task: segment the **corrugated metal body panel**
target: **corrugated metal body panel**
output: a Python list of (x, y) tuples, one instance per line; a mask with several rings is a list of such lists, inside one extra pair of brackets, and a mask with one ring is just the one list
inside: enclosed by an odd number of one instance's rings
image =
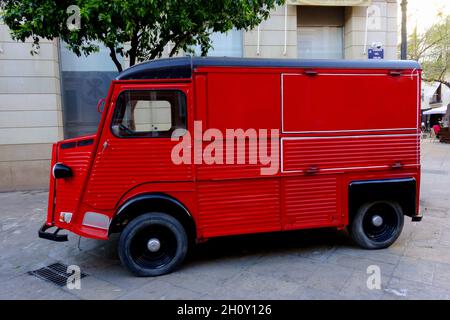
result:
[(99, 152), (95, 160), (88, 185), (87, 191), (85, 199), (86, 203), (96, 208), (103, 209), (112, 209), (119, 200), (122, 195), (133, 187), (149, 181), (184, 181), (193, 180), (192, 165), (176, 165), (172, 162), (171, 157), (172, 147), (179, 142), (173, 142), (166, 138), (159, 138), (151, 139), (111, 139), (108, 146), (103, 152)]
[(92, 150), (92, 146), (85, 147), (77, 147), (66, 149), (58, 149), (58, 161), (71, 168), (73, 175), (71, 178), (65, 179), (56, 179), (56, 194), (55, 219), (59, 219), (60, 212), (69, 212), (74, 213), (78, 209), (78, 205), (83, 189), (85, 180), (89, 166)]
[(302, 176), (298, 177), (287, 178), (283, 179), (283, 187), (282, 189), (284, 201), (284, 229), (295, 229), (308, 227), (327, 226), (335, 225), (339, 223), (341, 219), (338, 209), (339, 197), (339, 191), (337, 187), (337, 176)]
[[(214, 153), (212, 157), (209, 156), (210, 152), (203, 153), (203, 164), (196, 166), (196, 174), (198, 180), (224, 179), (253, 178), (260, 177), (262, 168), (268, 168), (272, 166), (274, 168), (272, 176), (278, 174), (279, 170), (279, 144), (277, 140), (274, 146), (274, 155), (272, 155), (271, 148), (271, 144), (270, 140), (264, 139), (243, 139), (239, 138), (230, 143), (230, 148), (231, 152), (227, 152), (226, 140), (220, 141), (221, 145), (223, 142), (223, 148), (219, 148), (219, 152)], [(203, 144), (203, 150), (208, 150), (208, 146), (210, 142), (198, 142)], [(214, 159), (220, 160), (220, 162), (206, 164), (205, 160), (212, 160)], [(262, 145), (265, 149), (267, 145), (267, 155), (265, 151), (260, 152)], [(229, 158), (227, 161), (227, 153)]]
[(419, 165), (418, 135), (413, 134), (411, 135), (383, 135), (348, 137), (309, 138), (304, 139), (300, 138), (286, 139), (282, 139), (283, 151), (283, 172), (303, 172), (312, 167), (317, 168), (319, 172), (323, 170), (329, 171), (333, 171), (370, 168), (371, 167), (384, 167), (388, 168), (398, 162), (404, 165)]
[(280, 179), (260, 179), (240, 181), (198, 182), (199, 223), (204, 237), (249, 233), (280, 230), (281, 229), (280, 216)]

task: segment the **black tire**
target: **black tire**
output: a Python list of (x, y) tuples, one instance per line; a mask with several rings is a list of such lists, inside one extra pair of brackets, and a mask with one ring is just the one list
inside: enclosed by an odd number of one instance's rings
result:
[(125, 227), (120, 236), (118, 247), (118, 251), (121, 262), (125, 266), (136, 276), (149, 277), (162, 275), (172, 272), (180, 266), (186, 257), (188, 246), (188, 238), (185, 230), (181, 223), (176, 219), (166, 214), (157, 212), (143, 214), (134, 219)]
[[(358, 210), (350, 224), (348, 230), (351, 236), (356, 243), (363, 248), (368, 249), (381, 249), (386, 248), (393, 244), (400, 235), (404, 224), (404, 216), (402, 208), (397, 202), (391, 201), (377, 201), (368, 203), (362, 205)], [(376, 216), (381, 218), (381, 225), (378, 225), (380, 222)]]

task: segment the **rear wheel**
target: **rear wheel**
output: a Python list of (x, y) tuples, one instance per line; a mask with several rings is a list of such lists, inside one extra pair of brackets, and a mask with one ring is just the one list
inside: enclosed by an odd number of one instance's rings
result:
[(378, 249), (387, 248), (395, 242), (401, 233), (404, 222), (404, 215), (401, 207), (398, 203), (391, 201), (377, 201), (364, 204), (359, 209), (353, 219), (350, 226), (349, 231), (354, 241), (360, 246), (367, 249)]
[(173, 217), (163, 213), (157, 213), (155, 212), (142, 215), (136, 218), (129, 223), (122, 232), (119, 241), (118, 251), (121, 262), (132, 272), (138, 276), (157, 276), (169, 273), (173, 271), (180, 266), (186, 256), (188, 245), (188, 238), (185, 230), (181, 223)]

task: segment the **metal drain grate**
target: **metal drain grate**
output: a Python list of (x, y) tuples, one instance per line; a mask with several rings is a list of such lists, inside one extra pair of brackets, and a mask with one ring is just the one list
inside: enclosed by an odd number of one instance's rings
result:
[[(50, 265), (33, 271), (29, 271), (28, 274), (33, 275), (43, 280), (48, 281), (58, 286), (62, 287), (66, 285), (68, 278), (72, 275), (69, 273), (67, 273), (68, 266), (64, 264), (60, 263), (55, 263)], [(81, 272), (80, 278), (83, 278), (87, 276), (87, 274)]]

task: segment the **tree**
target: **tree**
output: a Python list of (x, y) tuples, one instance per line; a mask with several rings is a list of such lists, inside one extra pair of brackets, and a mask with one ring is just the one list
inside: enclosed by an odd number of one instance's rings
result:
[(450, 87), (450, 82), (448, 79), (450, 72), (450, 15), (445, 15), (440, 12), (436, 23), (423, 33), (419, 33), (416, 27), (409, 37), (408, 53), (410, 59), (419, 61), (422, 65), (424, 72), (424, 81), (436, 81), (444, 84)]
[[(210, 36), (214, 31), (223, 33), (235, 28), (242, 30), (250, 30), (269, 17), (269, 11), (277, 5), (283, 4), (285, 0), (53, 0), (0, 0), (4, 22), (10, 28), (12, 37), (17, 40), (24, 41), (31, 36), (33, 40), (33, 48), (39, 48), (39, 38), (53, 39), (58, 37), (66, 43), (69, 49), (79, 56), (83, 54), (88, 55), (99, 50), (99, 42), (109, 49), (111, 58), (120, 72), (122, 67), (118, 56), (128, 57), (132, 66), (138, 61), (150, 60), (161, 56), (167, 44), (173, 44), (169, 56), (177, 54), (180, 50), (189, 51), (191, 47), (200, 44), (202, 55), (206, 55), (211, 46)], [(81, 23), (74, 29), (74, 19)]]
[(401, 58), (402, 60), (406, 60), (407, 56), (407, 0), (402, 0), (401, 3), (402, 18), (401, 21)]

